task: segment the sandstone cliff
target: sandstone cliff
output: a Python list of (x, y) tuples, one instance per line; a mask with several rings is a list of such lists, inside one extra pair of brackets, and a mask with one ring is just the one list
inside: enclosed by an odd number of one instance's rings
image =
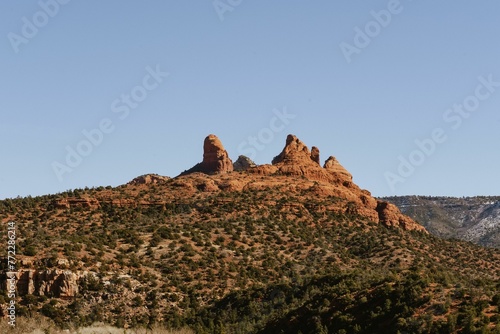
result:
[(54, 269), (45, 270), (25, 269), (20, 269), (15, 273), (17, 282), (16, 287), (18, 296), (24, 296), (29, 294), (67, 299), (74, 297), (79, 294), (79, 286), (81, 283), (89, 274), (88, 272), (73, 272), (68, 270)]

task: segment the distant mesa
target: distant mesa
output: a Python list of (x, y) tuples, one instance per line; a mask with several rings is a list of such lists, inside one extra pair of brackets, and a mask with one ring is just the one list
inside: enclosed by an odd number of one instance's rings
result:
[(190, 169), (180, 174), (185, 175), (197, 172), (208, 174), (220, 174), (230, 172), (234, 170), (233, 164), (228, 154), (219, 138), (215, 135), (211, 134), (205, 138), (203, 147), (204, 149), (203, 157), (203, 161), (199, 163)]

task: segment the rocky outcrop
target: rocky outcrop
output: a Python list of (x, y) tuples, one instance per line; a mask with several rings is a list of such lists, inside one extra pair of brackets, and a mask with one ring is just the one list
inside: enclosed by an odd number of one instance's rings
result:
[(350, 182), (353, 178), (351, 174), (339, 163), (335, 157), (331, 156), (325, 161), (324, 167), (328, 172), (338, 177), (341, 181), (345, 182), (346, 181)]
[(154, 184), (158, 184), (163, 183), (171, 179), (169, 178), (171, 177), (162, 176), (155, 174), (148, 174), (137, 177), (128, 183), (130, 185), (140, 185), (147, 184), (145, 185)]
[(376, 209), (378, 213), (380, 222), (389, 227), (400, 227), (406, 230), (415, 230), (425, 232), (427, 232), (425, 228), (421, 225), (417, 223), (407, 216), (402, 214), (398, 208), (394, 205), (390, 203), (383, 201), (378, 201)]
[(251, 168), (253, 168), (257, 166), (251, 159), (243, 155), (240, 155), (236, 161), (235, 163), (234, 161), (233, 167), (235, 171), (245, 171)]
[[(342, 211), (346, 214), (362, 217), (371, 221), (382, 223), (387, 226), (391, 226), (400, 227), (406, 230), (412, 230), (427, 231), (422, 226), (415, 222), (410, 218), (402, 214), (395, 206), (385, 202), (377, 201), (368, 191), (360, 189), (353, 181), (353, 176), (332, 156), (329, 157), (322, 168), (319, 163), (319, 149), (314, 146), (310, 152), (308, 147), (294, 135), (288, 135), (285, 146), (282, 152), (272, 160), (272, 165), (278, 169), (274, 171), (274, 175), (279, 175), (300, 176), (312, 180), (322, 182), (323, 186), (314, 187), (314, 191), (319, 192), (344, 199), (346, 203)], [(264, 167), (258, 166), (259, 171), (265, 171)], [(273, 169), (267, 168), (268, 172)]]
[[(285, 146), (281, 153), (272, 160), (272, 165), (278, 168), (276, 174), (292, 176), (302, 176), (312, 180), (331, 182), (333, 179), (317, 162), (313, 160), (311, 152), (303, 142), (294, 135), (288, 135), (287, 137)], [(314, 153), (319, 155), (319, 151), (317, 148)]]
[(330, 183), (334, 183), (340, 185), (346, 185), (352, 183), (352, 176), (338, 163), (334, 157), (330, 157), (322, 168), (319, 162), (320, 155), (318, 147), (313, 147), (310, 152), (308, 147), (294, 135), (288, 135), (284, 149), (280, 154), (274, 158), (272, 162), (278, 169), (278, 174), (293, 176), (302, 176), (312, 180), (322, 181)]
[(41, 271), (35, 270), (20, 270), (16, 273), (17, 281), (17, 291), (20, 296), (30, 294), (61, 298), (71, 298), (77, 295), (79, 291), (79, 280), (87, 275), (80, 273), (74, 273), (70, 271), (54, 269), (56, 270), (45, 270)]
[(204, 152), (203, 156), (202, 169), (207, 173), (223, 173), (228, 172), (233, 170), (233, 166), (232, 162), (218, 137), (214, 135), (209, 135), (204, 142)]
[(204, 146), (203, 161), (185, 172), (181, 173), (181, 175), (185, 175), (197, 172), (208, 174), (220, 174), (229, 172), (233, 171), (233, 164), (219, 138), (212, 134), (205, 138), (204, 142)]
[(300, 164), (306, 164), (311, 163), (311, 154), (307, 146), (295, 136), (290, 134), (291, 135), (287, 135), (286, 144), (282, 152), (272, 160), (272, 164), (275, 165), (282, 163), (287, 164), (293, 164), (291, 163)]
[(319, 165), (320, 165), (320, 153), (319, 149), (315, 146), (313, 146), (311, 150), (311, 159)]
[(70, 197), (72, 198), (68, 198), (56, 199), (54, 202), (54, 207), (58, 209), (66, 209), (75, 208), (90, 209), (92, 210), (97, 209), (101, 206), (98, 200), (94, 198), (80, 198)]
[[(267, 164), (257, 166), (248, 157), (242, 156), (233, 164), (219, 139), (214, 135), (209, 135), (204, 142), (203, 161), (182, 174), (171, 182), (167, 178), (156, 175), (144, 175), (133, 180), (129, 185), (150, 184), (157, 184), (163, 182), (166, 186), (171, 185), (185, 196), (191, 196), (196, 193), (215, 193), (221, 191), (237, 191), (271, 189), (281, 187), (285, 184), (289, 185), (291, 192), (298, 191), (299, 184), (303, 181), (315, 183), (300, 189), (324, 198), (337, 198), (336, 203), (324, 208), (328, 210), (351, 216), (353, 220), (360, 219), (403, 229), (425, 231), (423, 227), (404, 215), (394, 206), (382, 201), (378, 201), (367, 191), (359, 188), (353, 181), (353, 177), (339, 162), (335, 157), (331, 156), (326, 160), (323, 166), (320, 165), (320, 149), (313, 146), (311, 150), (298, 138), (291, 134), (287, 136), (285, 146), (279, 155), (272, 160), (272, 165)], [(102, 204), (109, 203), (115, 206), (146, 206), (167, 207), (170, 201), (164, 199), (153, 201), (135, 201), (127, 199), (101, 199)], [(220, 175), (234, 170), (242, 172), (229, 175)]]

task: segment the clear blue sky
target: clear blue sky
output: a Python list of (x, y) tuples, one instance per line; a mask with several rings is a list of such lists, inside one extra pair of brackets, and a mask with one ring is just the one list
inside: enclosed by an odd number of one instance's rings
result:
[[(123, 184), (137, 176), (147, 173), (175, 176), (202, 160), (202, 139), (211, 132), (219, 136), (234, 161), (241, 153), (251, 153), (247, 137), (261, 134), (260, 149), (254, 157), (257, 163), (267, 163), (282, 150), (287, 133), (295, 134), (310, 146), (320, 147), (323, 161), (333, 154), (354, 176), (355, 182), (377, 196), (411, 194), (465, 196), (480, 195), (500, 195), (500, 87), (480, 87), (481, 101), (473, 98), (481, 76), (500, 82), (500, 46), (498, 42), (500, 3), (495, 0), (476, 1), (456, 0), (433, 1), (401, 0), (397, 7), (390, 1), (360, 1), (220, 0), (217, 11), (212, 1), (59, 0), (59, 8), (49, 6), (44, 10), (37, 1), (0, 1), (0, 198), (55, 193), (74, 188)], [(81, 131), (97, 128), (105, 119), (108, 132), (83, 160), (59, 179), (54, 171), (54, 161), (66, 165), (67, 146), (74, 149), (86, 139)], [(447, 139), (421, 160), (415, 140), (429, 138), (436, 128), (441, 128)], [(341, 46), (356, 47), (356, 27), (371, 34), (370, 41), (357, 38), (358, 48), (347, 61)], [(411, 154), (417, 166), (409, 173), (398, 174), (399, 156), (409, 160)], [(467, 118), (446, 110), (465, 101), (474, 109)], [(295, 115), (287, 124), (273, 122), (276, 110)], [(170, 73), (158, 83), (148, 76), (148, 69)], [(121, 98), (132, 93), (141, 101), (129, 108)], [(372, 13), (390, 8), (391, 19), (381, 16), (377, 24)], [(401, 178), (390, 188), (387, 171)], [(143, 79), (151, 90), (145, 90)]]

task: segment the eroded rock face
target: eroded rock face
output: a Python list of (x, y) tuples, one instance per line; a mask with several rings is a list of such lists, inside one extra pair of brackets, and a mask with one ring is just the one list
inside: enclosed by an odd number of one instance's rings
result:
[(191, 174), (192, 173), (199, 172), (207, 174), (220, 174), (229, 172), (233, 171), (233, 164), (219, 138), (212, 134), (205, 138), (204, 142), (204, 146), (203, 161), (192, 168), (182, 173), (181, 175)]
[[(427, 231), (422, 226), (415, 222), (410, 218), (402, 214), (395, 206), (385, 202), (378, 202), (368, 191), (360, 189), (353, 181), (353, 176), (332, 156), (329, 157), (322, 168), (319, 163), (319, 149), (314, 146), (310, 152), (307, 146), (294, 135), (288, 135), (285, 147), (281, 153), (273, 159), (273, 167), (277, 168), (273, 174), (296, 176), (300, 176), (312, 180), (316, 180), (321, 182), (325, 185), (316, 187), (314, 191), (320, 192), (341, 198), (347, 201), (344, 213), (352, 215), (357, 215), (374, 222), (380, 222), (387, 226), (396, 226), (408, 230), (414, 230)], [(265, 171), (264, 167), (258, 166), (259, 170)], [(271, 173), (273, 169), (267, 168)]]
[(168, 181), (170, 178), (165, 176), (161, 176), (156, 174), (147, 174), (138, 177), (134, 179), (127, 184), (132, 185), (153, 184), (157, 184)]
[(424, 227), (420, 225), (407, 216), (402, 214), (398, 208), (394, 205), (390, 203), (383, 201), (378, 201), (376, 209), (379, 215), (379, 220), (385, 225), (391, 227), (400, 227), (406, 230), (415, 230), (420, 231), (427, 232)]
[(319, 149), (315, 147), (311, 152), (304, 143), (294, 135), (288, 135), (285, 146), (282, 152), (272, 160), (272, 165), (278, 168), (278, 173), (283, 175), (298, 176), (302, 176), (312, 180), (341, 183), (327, 170), (319, 165)]
[(218, 137), (214, 135), (209, 135), (204, 142), (204, 152), (203, 157), (202, 168), (208, 173), (221, 173), (228, 172), (233, 170), (233, 163), (229, 157), (227, 152)]
[(327, 171), (331, 173), (336, 174), (347, 181), (352, 181), (353, 178), (351, 174), (339, 163), (335, 157), (331, 156), (325, 161), (324, 167)]
[(245, 171), (249, 169), (257, 166), (251, 159), (243, 155), (240, 155), (237, 160), (233, 165), (234, 170), (237, 171)]
[(17, 279), (17, 286), (18, 294), (21, 296), (28, 294), (51, 296), (59, 298), (70, 298), (75, 296), (79, 293), (79, 288), (78, 284), (79, 280), (83, 275), (69, 271), (56, 269), (54, 270), (45, 270), (41, 271), (33, 270), (21, 270), (16, 273)]
[(315, 146), (313, 146), (311, 150), (311, 159), (319, 165), (320, 165), (320, 153), (319, 149)]
[(290, 134), (288, 135), (286, 140), (286, 144), (282, 152), (272, 160), (272, 164), (275, 165), (280, 163), (284, 163), (288, 164), (295, 163), (303, 164), (311, 161), (311, 154), (307, 146), (295, 136)]
[[(267, 164), (256, 166), (249, 158), (242, 156), (233, 164), (221, 142), (215, 135), (209, 135), (204, 142), (204, 148), (203, 161), (179, 176), (191, 175), (185, 178), (178, 178), (173, 184), (183, 186), (187, 192), (197, 192), (240, 191), (246, 189), (260, 189), (276, 187), (283, 181), (283, 177), (290, 177), (291, 186), (293, 191), (294, 177), (303, 180), (314, 181), (315, 185), (308, 190), (321, 196), (338, 198), (338, 204), (329, 209), (358, 218), (390, 226), (399, 227), (408, 230), (415, 230), (426, 231), (423, 227), (408, 217), (402, 214), (396, 207), (385, 202), (378, 201), (367, 191), (359, 188), (353, 181), (353, 177), (332, 155), (327, 159), (322, 168), (320, 164), (320, 150), (313, 146), (311, 150), (298, 138), (291, 134), (287, 136), (285, 146), (280, 154), (272, 160), (272, 165)], [(220, 176), (224, 179), (217, 179), (213, 174), (223, 174), (234, 170), (245, 172), (226, 176)], [(137, 183), (155, 182), (156, 177), (151, 176), (137, 179)], [(162, 205), (162, 203), (153, 203), (153, 205)], [(254, 176), (259, 176), (258, 182)]]

